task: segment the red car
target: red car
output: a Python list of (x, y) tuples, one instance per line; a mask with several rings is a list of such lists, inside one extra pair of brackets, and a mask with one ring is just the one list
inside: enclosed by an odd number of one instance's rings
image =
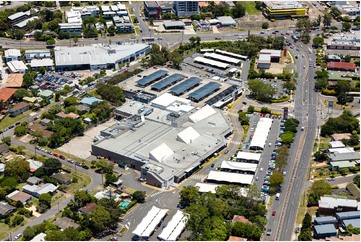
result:
[(58, 157), (59, 157), (59, 155), (55, 153), (54, 152), (53, 156)]
[(276, 215), (276, 211), (274, 211), (276, 210), (272, 211), (272, 216), (275, 216)]

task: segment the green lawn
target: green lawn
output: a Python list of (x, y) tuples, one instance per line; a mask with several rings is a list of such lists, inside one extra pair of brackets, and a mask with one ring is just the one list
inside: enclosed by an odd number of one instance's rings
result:
[(139, 27), (135, 27), (134, 30), (136, 35), (140, 35), (140, 28)]
[(13, 124), (20, 121), (20, 122), (25, 121), (30, 117), (30, 112), (26, 112), (26, 113), (19, 115), (15, 117), (6, 116), (2, 121), (1, 119), (0, 126), (0, 130), (4, 130), (3, 129), (8, 127)]
[(243, 1), (242, 3), (245, 8), (247, 13), (250, 15), (255, 15), (259, 13), (261, 11), (257, 9), (254, 7), (256, 6), (255, 2), (251, 1)]

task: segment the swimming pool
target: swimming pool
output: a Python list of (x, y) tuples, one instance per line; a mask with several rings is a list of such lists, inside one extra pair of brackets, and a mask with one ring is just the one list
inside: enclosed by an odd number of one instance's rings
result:
[(119, 205), (121, 209), (124, 209), (132, 202), (126, 201), (124, 202)]

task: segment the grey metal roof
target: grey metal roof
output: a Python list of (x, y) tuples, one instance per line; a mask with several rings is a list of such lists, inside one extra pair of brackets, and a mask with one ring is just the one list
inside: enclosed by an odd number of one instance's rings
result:
[(346, 227), (350, 224), (355, 228), (360, 228), (360, 218), (356, 219), (352, 219), (344, 220), (343, 221), (342, 223), (344, 227)]
[(315, 232), (320, 235), (321, 234), (329, 234), (334, 233), (336, 234), (337, 232), (335, 226), (332, 224), (326, 224), (322, 225), (315, 225), (314, 228)]
[(314, 219), (314, 223), (317, 224), (332, 224), (337, 222), (337, 219), (335, 217), (331, 216), (327, 216), (323, 217), (317, 217)]
[(190, 94), (189, 95), (190, 98), (194, 100), (199, 101), (208, 96), (220, 88), (222, 86), (218, 83), (214, 82), (209, 82), (204, 86), (196, 90)]
[(186, 25), (181, 21), (164, 21), (163, 23), (164, 27), (168, 28), (169, 27), (183, 27)]
[(329, 158), (333, 160), (334, 161), (352, 160), (360, 160), (360, 153), (356, 152), (351, 152), (353, 153), (337, 153), (329, 154)]
[(344, 212), (336, 213), (336, 218), (340, 220), (351, 219), (360, 218), (360, 212), (358, 211), (350, 211), (348, 212)]
[(180, 95), (193, 88), (200, 83), (201, 83), (202, 79), (196, 77), (192, 77), (184, 81), (170, 89), (170, 91), (171, 93), (179, 96)]
[(182, 80), (184, 77), (183, 75), (176, 73), (162, 80), (151, 86), (151, 89), (155, 90), (160, 91)]
[(143, 87), (147, 86), (153, 82), (157, 80), (158, 80), (166, 75), (167, 75), (168, 72), (164, 70), (159, 70), (137, 81), (137, 85)]
[(232, 86), (219, 93), (215, 96), (206, 101), (206, 104), (210, 105), (210, 106), (214, 104), (218, 101), (222, 99), (224, 97), (232, 93), (237, 90), (237, 86), (233, 85)]

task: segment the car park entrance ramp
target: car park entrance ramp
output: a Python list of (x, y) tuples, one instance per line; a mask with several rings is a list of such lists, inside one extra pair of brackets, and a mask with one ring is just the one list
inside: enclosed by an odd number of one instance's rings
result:
[(145, 239), (149, 238), (154, 231), (156, 227), (160, 224), (166, 215), (167, 215), (168, 209), (161, 209), (157, 207), (153, 206), (151, 209), (139, 224), (133, 232), (134, 235), (140, 238), (145, 238)]

